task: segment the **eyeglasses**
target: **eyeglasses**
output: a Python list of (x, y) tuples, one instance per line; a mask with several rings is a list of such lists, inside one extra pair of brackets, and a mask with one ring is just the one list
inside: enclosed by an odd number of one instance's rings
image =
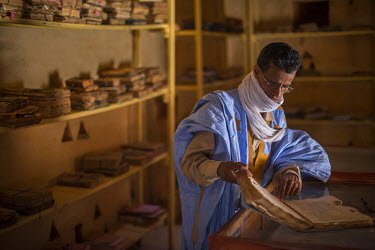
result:
[(266, 84), (270, 86), (272, 88), (276, 90), (277, 89), (281, 88), (281, 91), (285, 93), (290, 93), (294, 88), (293, 84), (290, 85), (282, 84), (275, 82), (267, 80), (262, 70), (260, 70)]

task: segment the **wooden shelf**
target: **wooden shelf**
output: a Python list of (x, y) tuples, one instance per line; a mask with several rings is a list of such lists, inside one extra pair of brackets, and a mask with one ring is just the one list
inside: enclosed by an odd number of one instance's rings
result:
[(373, 81), (375, 80), (375, 76), (309, 76), (301, 77), (303, 76), (299, 77), (296, 77), (294, 81), (295, 82), (345, 82), (364, 81)]
[(163, 153), (152, 160), (148, 163), (141, 166), (130, 166), (129, 171), (120, 176), (114, 177), (104, 177), (104, 180), (102, 184), (96, 187), (92, 188), (82, 188), (76, 187), (62, 186), (56, 185), (51, 188), (55, 202), (53, 207), (36, 214), (29, 216), (20, 216), (19, 221), (15, 224), (6, 228), (0, 230), (0, 235), (13, 230), (36, 220), (40, 218), (50, 214), (59, 209), (66, 207), (75, 202), (83, 199), (97, 193), (102, 190), (106, 188), (122, 181), (138, 173), (142, 170), (158, 162), (167, 158), (167, 153)]
[(169, 25), (167, 24), (159, 24), (137, 25), (100, 25), (80, 24), (66, 23), (35, 20), (29, 19), (15, 18), (11, 20), (7, 18), (0, 18), (0, 25), (5, 26), (23, 27), (49, 29), (55, 29), (78, 30), (156, 30), (158, 29), (167, 30)]
[[(240, 37), (244, 35), (244, 33), (239, 33), (221, 32), (205, 31), (201, 31), (200, 33), (202, 36), (213, 37)], [(192, 36), (199, 35), (199, 33), (195, 30), (182, 30), (180, 31), (176, 31), (176, 36)]]
[(122, 236), (125, 238), (130, 240), (132, 245), (143, 238), (146, 234), (160, 226), (165, 223), (165, 222), (167, 218), (167, 214), (165, 214), (159, 217), (157, 221), (148, 226), (138, 226), (130, 224), (125, 224), (118, 229), (114, 231), (114, 234)]
[(38, 126), (46, 124), (72, 120), (75, 119), (82, 118), (102, 113), (114, 110), (128, 106), (146, 101), (154, 98), (166, 95), (168, 93), (168, 89), (162, 89), (147, 96), (142, 98), (135, 98), (129, 101), (124, 102), (119, 104), (111, 104), (107, 106), (99, 108), (93, 110), (79, 111), (73, 111), (72, 113), (54, 118), (44, 119), (38, 124), (27, 126), (16, 128), (12, 128), (0, 127), (0, 133), (6, 131), (16, 130), (18, 129), (27, 128), (35, 126)]
[(323, 120), (311, 120), (293, 119), (287, 119), (288, 128), (291, 125), (322, 125), (327, 126), (354, 125), (356, 126), (361, 125), (367, 125), (374, 126), (375, 128), (375, 121), (358, 121), (354, 120), (346, 121)]
[(325, 37), (344, 36), (348, 36), (369, 35), (375, 35), (375, 31), (371, 30), (360, 30), (356, 31), (346, 31), (326, 32), (300, 32), (280, 33), (255, 33), (253, 39), (257, 39), (276, 38), (291, 38), (312, 37)]
[[(216, 88), (220, 88), (220, 87), (236, 82), (237, 80), (239, 85), (242, 81), (244, 77), (245, 76), (240, 76), (242, 77), (232, 78), (230, 79), (217, 81), (209, 83), (205, 83), (204, 82), (203, 87), (208, 89)], [(182, 91), (194, 91), (198, 89), (198, 86), (194, 84), (176, 84), (176, 89)]]

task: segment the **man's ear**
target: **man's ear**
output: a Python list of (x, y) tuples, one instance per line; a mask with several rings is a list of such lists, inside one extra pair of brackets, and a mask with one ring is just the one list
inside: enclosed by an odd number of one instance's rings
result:
[(259, 74), (260, 70), (260, 67), (256, 64), (254, 67), (254, 72), (256, 75)]

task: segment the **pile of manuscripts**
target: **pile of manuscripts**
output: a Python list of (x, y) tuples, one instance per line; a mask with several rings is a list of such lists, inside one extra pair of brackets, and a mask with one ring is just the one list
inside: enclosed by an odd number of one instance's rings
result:
[(135, 143), (129, 144), (121, 146), (122, 150), (125, 154), (125, 158), (130, 164), (135, 165), (142, 165), (147, 163), (154, 159), (157, 156), (165, 152), (166, 152), (166, 146), (164, 143), (156, 142), (137, 142)]
[(18, 221), (18, 215), (16, 211), (4, 208), (0, 208), (0, 228), (4, 228), (14, 224)]
[(2, 95), (6, 96), (23, 97), (27, 97), (30, 105), (38, 107), (42, 118), (50, 118), (57, 117), (63, 115), (69, 114), (71, 112), (70, 99), (70, 91), (66, 89), (41, 89), (19, 88), (7, 88), (2, 90)]
[(126, 67), (124, 68), (120, 68), (118, 69), (105, 71), (101, 73), (101, 77), (104, 78), (118, 78), (120, 79), (120, 83), (126, 86), (128, 92), (132, 93), (135, 97), (143, 97), (148, 95), (153, 92), (153, 88), (146, 87), (145, 80), (145, 70), (142, 68), (138, 68)]
[(61, 2), (60, 1), (38, 0), (25, 0), (25, 4), (23, 7), (23, 18), (46, 21), (53, 21), (55, 12), (61, 10), (62, 6)]
[(107, 153), (92, 154), (88, 154), (83, 156), (82, 161), (82, 167), (85, 173), (94, 173), (103, 174), (109, 176), (117, 176), (123, 174), (129, 170), (129, 165), (125, 158), (124, 153), (120, 152), (105, 152)]
[(0, 206), (10, 209), (15, 210), (22, 214), (29, 215), (37, 213), (48, 208), (52, 207), (54, 203), (53, 196), (51, 190), (47, 189), (18, 189), (8, 189), (0, 191)]
[(107, 105), (108, 93), (105, 91), (100, 90), (98, 85), (94, 84), (94, 80), (90, 79), (85, 79), (74, 78), (66, 80), (66, 87), (70, 89), (71, 93), (70, 99), (71, 101), (71, 106), (73, 110), (89, 110), (101, 107)]
[(165, 87), (166, 87), (166, 81), (165, 76), (161, 73), (159, 68), (155, 67), (148, 67), (150, 68), (145, 68), (146, 84), (147, 87), (150, 87), (155, 91), (159, 90)]
[(28, 106), (28, 97), (0, 97), (0, 126), (3, 126), (12, 128), (16, 128), (21, 126), (25, 126), (39, 123), (41, 120), (41, 116), (39, 112), (39, 108), (34, 106)]
[(126, 20), (131, 18), (132, 2), (130, 1), (112, 0), (108, 0), (107, 2), (107, 6), (103, 9), (104, 11), (107, 15), (107, 19), (103, 20), (103, 24), (119, 25), (123, 25), (126, 24)]
[(122, 222), (129, 223), (142, 226), (146, 226), (151, 224), (157, 221), (160, 217), (166, 213), (165, 208), (164, 210), (161, 206), (148, 204), (142, 204), (138, 205), (135, 205), (129, 208), (124, 208), (119, 211), (120, 219)]
[(61, 7), (61, 8), (56, 11), (55, 12), (53, 19), (54, 21), (68, 23), (81, 23), (81, 16), (82, 0), (63, 0), (65, 1), (60, 1), (62, 6)]
[(120, 103), (133, 99), (133, 93), (127, 91), (127, 89), (126, 85), (121, 83), (121, 79), (119, 78), (101, 78), (94, 81), (95, 84), (98, 85), (100, 90), (105, 92), (108, 93), (108, 102), (111, 103)]
[(127, 20), (127, 24), (133, 24), (137, 25), (143, 24), (147, 24), (147, 20), (150, 12), (150, 10), (147, 4), (135, 2), (133, 2), (133, 6), (131, 14), (131, 18)]
[(150, 14), (150, 20), (149, 18), (150, 23), (160, 24), (169, 22), (168, 21), (168, 6), (166, 2), (154, 2), (156, 3), (151, 3), (150, 6), (151, 13)]
[(85, 173), (81, 172), (78, 172), (74, 173), (64, 173), (57, 177), (57, 183), (58, 185), (69, 186), (78, 187), (91, 188), (97, 186), (103, 182), (103, 176), (100, 174)]
[(3, 17), (16, 18), (20, 18), (22, 17), (22, 13), (23, 7), (24, 4), (22, 0), (0, 0), (0, 16)]
[(106, 1), (104, 0), (83, 0), (83, 3), (81, 11), (81, 23), (88, 24), (102, 24), (103, 20), (107, 19), (107, 15), (103, 10), (103, 9), (106, 5)]

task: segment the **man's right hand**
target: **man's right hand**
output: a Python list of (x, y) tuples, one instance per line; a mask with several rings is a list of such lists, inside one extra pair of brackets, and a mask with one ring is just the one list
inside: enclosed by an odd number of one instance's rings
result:
[(238, 184), (237, 174), (240, 173), (247, 176), (252, 177), (251, 173), (246, 165), (240, 162), (228, 161), (230, 162), (223, 162), (218, 166), (217, 173), (219, 177), (223, 180), (227, 182)]

